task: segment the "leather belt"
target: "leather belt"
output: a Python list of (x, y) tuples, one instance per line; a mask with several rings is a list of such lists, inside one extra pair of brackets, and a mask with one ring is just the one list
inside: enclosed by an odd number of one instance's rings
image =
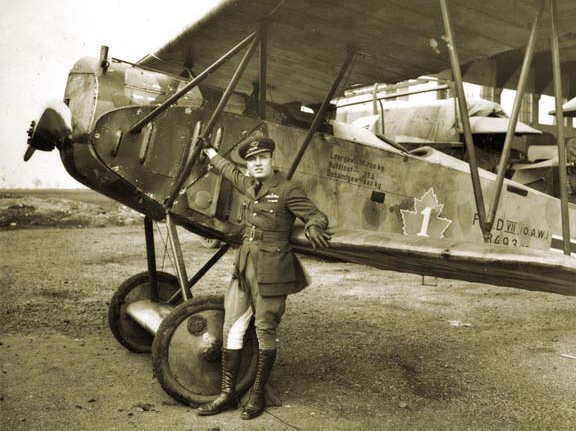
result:
[(253, 225), (249, 227), (248, 226), (244, 234), (244, 238), (250, 241), (256, 240), (271, 241), (281, 241), (283, 240), (288, 241), (291, 232), (285, 231), (265, 231), (257, 228)]

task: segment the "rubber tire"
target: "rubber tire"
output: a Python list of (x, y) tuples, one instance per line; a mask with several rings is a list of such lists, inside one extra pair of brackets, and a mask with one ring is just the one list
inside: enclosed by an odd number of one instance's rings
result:
[[(207, 296), (194, 298), (179, 305), (161, 323), (153, 343), (152, 352), (152, 358), (154, 373), (165, 392), (180, 403), (193, 407), (197, 407), (213, 400), (220, 393), (221, 359), (220, 355), (215, 363), (204, 362), (197, 370), (199, 374), (197, 383), (205, 388), (204, 393), (191, 387), (176, 376), (171, 366), (170, 349), (171, 340), (176, 331), (191, 317), (200, 313), (220, 313), (223, 322), (224, 313), (223, 296)], [(255, 378), (257, 362), (258, 345), (253, 323), (252, 322), (246, 334), (239, 373), (236, 388), (238, 399), (250, 388)], [(221, 324), (214, 326), (220, 333), (220, 338), (215, 344), (214, 349), (220, 351), (222, 345), (221, 336)], [(186, 356), (189, 360), (188, 364), (193, 363), (195, 351)], [(205, 379), (209, 379), (210, 389), (206, 389)], [(188, 344), (193, 347), (194, 343)], [(209, 368), (210, 372), (205, 371)]]
[[(136, 353), (151, 353), (154, 336), (147, 331), (126, 314), (126, 305), (137, 300), (150, 298), (150, 294), (148, 286), (149, 278), (148, 272), (143, 272), (135, 275), (124, 281), (118, 288), (111, 299), (108, 311), (108, 321), (111, 331), (116, 339), (125, 347), (129, 350)], [(159, 302), (164, 305), (180, 288), (177, 278), (173, 275), (165, 272), (157, 271), (159, 294)], [(178, 301), (172, 305), (176, 306), (182, 302), (181, 296)], [(138, 288), (142, 291), (134, 291)]]

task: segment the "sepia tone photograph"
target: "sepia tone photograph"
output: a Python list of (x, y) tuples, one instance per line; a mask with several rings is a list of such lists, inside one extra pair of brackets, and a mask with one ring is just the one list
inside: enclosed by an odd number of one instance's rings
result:
[(0, 147), (0, 430), (272, 430), (571, 430), (576, 419), (576, 198), (576, 40), (573, 30), (576, 7), (570, 0), (379, 0), (268, 0), (120, 1), (25, 0), (4, 6), (1, 20)]

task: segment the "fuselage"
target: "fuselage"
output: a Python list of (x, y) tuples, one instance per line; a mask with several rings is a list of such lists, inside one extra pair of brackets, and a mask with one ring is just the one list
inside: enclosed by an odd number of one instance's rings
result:
[[(129, 133), (130, 127), (183, 86), (186, 80), (113, 61), (104, 72), (96, 59), (82, 59), (71, 70), (65, 94), (65, 102), (71, 111), (74, 141), (60, 149), (63, 162), (70, 174), (84, 184), (157, 220), (164, 218), (166, 209), (163, 205), (169, 197), (191, 146), (196, 124), (207, 122), (211, 114), (211, 100), (198, 89), (193, 90), (164, 112), (139, 133)], [(384, 142), (370, 131), (334, 121), (330, 126), (332, 133), (317, 132), (295, 173), (295, 179), (303, 183), (310, 196), (329, 217), (332, 226), (451, 241), (484, 242), (476, 208), (468, 164), (427, 146), (406, 154)], [(559, 200), (513, 181), (505, 180), (504, 190), (491, 234), (492, 243), (513, 247), (525, 247), (548, 250), (562, 231)], [(198, 161), (170, 210), (180, 224), (192, 231), (235, 242), (239, 239), (242, 198), (214, 173), (205, 171), (206, 161)], [(241, 162), (234, 149), (249, 133), (264, 133), (276, 140), (275, 167), (282, 171), (288, 171), (307, 131), (286, 121), (277, 122), (244, 115), (246, 99), (238, 96), (228, 106), (218, 123), (223, 133), (221, 152), (236, 162)], [(480, 176), (486, 202), (490, 202), (495, 186), (496, 175), (481, 169)], [(576, 232), (576, 211), (570, 207), (570, 232)]]

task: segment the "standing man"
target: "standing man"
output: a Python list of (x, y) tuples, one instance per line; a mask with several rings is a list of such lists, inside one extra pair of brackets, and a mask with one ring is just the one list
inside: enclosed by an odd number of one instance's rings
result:
[(235, 389), (244, 336), (252, 317), (254, 317), (259, 349), (256, 375), (249, 399), (241, 415), (242, 419), (252, 419), (262, 414), (265, 409), (265, 387), (276, 358), (276, 330), (284, 313), (287, 294), (297, 293), (308, 285), (308, 280), (302, 267), (288, 241), (297, 217), (305, 223), (305, 234), (314, 249), (328, 247), (331, 237), (327, 230), (328, 218), (310, 201), (302, 188), (273, 169), (272, 160), (275, 144), (272, 139), (265, 137), (254, 137), (239, 148), (239, 154), (247, 163), (248, 175), (244, 174), (232, 163), (220, 156), (210, 147), (204, 150), (212, 165), (247, 198), (243, 219), (245, 226), (243, 241), (236, 257), (232, 281), (225, 295), (225, 317), (223, 331), (222, 370), (221, 393), (216, 399), (198, 408), (198, 415), (213, 415), (234, 407), (237, 401)]

